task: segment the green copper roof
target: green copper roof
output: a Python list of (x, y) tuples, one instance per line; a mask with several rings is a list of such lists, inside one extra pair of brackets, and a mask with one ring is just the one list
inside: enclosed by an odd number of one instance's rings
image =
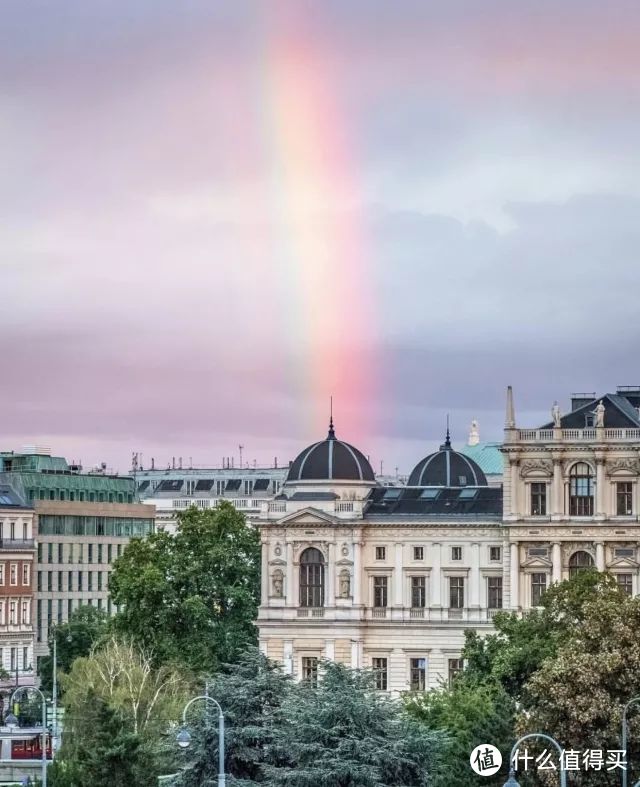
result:
[(482, 442), (473, 446), (465, 445), (460, 448), (459, 452), (474, 460), (480, 467), (486, 475), (503, 475), (503, 456), (500, 450), (501, 443), (493, 442)]

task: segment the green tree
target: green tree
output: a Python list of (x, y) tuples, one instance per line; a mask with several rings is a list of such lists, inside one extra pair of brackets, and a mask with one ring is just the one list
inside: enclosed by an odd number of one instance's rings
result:
[(439, 689), (417, 695), (411, 694), (405, 697), (406, 711), (429, 729), (442, 731), (444, 735), (442, 750), (432, 782), (435, 787), (443, 787), (473, 785), (501, 785), (505, 782), (506, 765), (501, 771), (502, 775), (488, 778), (475, 775), (470, 769), (469, 756), (477, 745), (491, 743), (499, 748), (506, 764), (514, 739), (515, 703), (498, 683), (483, 683), (467, 679), (464, 674), (453, 681), (451, 686), (444, 686)]
[(89, 655), (94, 646), (106, 637), (108, 625), (108, 616), (104, 611), (90, 605), (83, 605), (74, 610), (66, 623), (62, 623), (53, 629), (52, 639), (49, 645), (51, 655), (44, 657), (40, 660), (39, 670), (42, 691), (52, 692), (53, 657), (52, 652), (52, 641), (55, 636), (57, 651), (57, 663), (58, 671), (68, 673), (75, 659)]
[[(225, 771), (234, 777), (233, 784), (252, 785), (264, 782), (264, 766), (273, 757), (273, 744), (274, 728), (283, 723), (282, 704), (290, 689), (292, 683), (276, 663), (269, 660), (256, 649), (250, 648), (236, 665), (225, 665), (209, 685), (211, 695), (221, 704), (225, 718), (226, 731), (225, 742)], [(218, 738), (217, 713), (213, 706), (198, 702), (189, 712), (189, 728), (192, 735), (191, 746), (183, 753), (184, 768), (177, 783), (182, 787), (199, 787), (209, 780), (214, 784), (218, 768)]]
[(441, 737), (407, 715), (400, 704), (374, 689), (374, 679), (371, 672), (352, 670), (338, 663), (324, 662), (321, 669), (323, 676), (316, 687), (306, 683), (296, 684), (287, 695), (282, 707), (283, 723), (274, 728), (274, 741), (271, 762), (264, 768), (269, 785), (291, 787), (376, 787), (380, 785), (412, 786), (428, 784), (442, 744)]
[(144, 647), (153, 651), (155, 663), (182, 663), (197, 673), (213, 673), (222, 663), (235, 661), (240, 653), (257, 639), (254, 622), (259, 602), (260, 562), (260, 535), (230, 503), (224, 502), (217, 509), (202, 511), (193, 507), (180, 514), (176, 535), (159, 532), (146, 539), (133, 539), (116, 562), (110, 581), (110, 591), (114, 602), (124, 608), (113, 620), (115, 632), (134, 638)]

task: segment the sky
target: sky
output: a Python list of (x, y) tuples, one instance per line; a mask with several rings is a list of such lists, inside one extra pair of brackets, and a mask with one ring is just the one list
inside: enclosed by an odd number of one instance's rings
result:
[(567, 409), (571, 391), (604, 391), (639, 383), (637, 302), (640, 279), (640, 3), (623, 0), (503, 0), (432, 2), (427, 0), (219, 1), (120, 0), (3, 0), (0, 30), (0, 451), (38, 443), (89, 467), (100, 461), (126, 472), (133, 451), (160, 467), (176, 456), (200, 465), (219, 465), (226, 456), (282, 465), (326, 433), (331, 396), (337, 436), (360, 447), (378, 472), (406, 472), (441, 441), (449, 413), (454, 447), (466, 441), (471, 418), (479, 420), (481, 440), (501, 440), (506, 385), (514, 385), (517, 424), (531, 427), (547, 421), (554, 399)]

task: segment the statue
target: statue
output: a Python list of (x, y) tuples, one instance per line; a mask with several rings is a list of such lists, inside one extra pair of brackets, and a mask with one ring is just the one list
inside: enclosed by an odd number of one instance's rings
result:
[(602, 400), (600, 400), (595, 410), (596, 422), (596, 427), (604, 427), (604, 423), (605, 407), (603, 404)]
[(561, 415), (559, 406), (557, 401), (555, 401), (552, 408), (552, 416), (555, 429), (561, 427)]
[(280, 570), (276, 570), (273, 575), (272, 583), (273, 585), (273, 596), (277, 598), (283, 598), (283, 575)]
[(350, 576), (349, 571), (345, 569), (341, 572), (340, 577), (340, 598), (349, 598), (350, 594)]

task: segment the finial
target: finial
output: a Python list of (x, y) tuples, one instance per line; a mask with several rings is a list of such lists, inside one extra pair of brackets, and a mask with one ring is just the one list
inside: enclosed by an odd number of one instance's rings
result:
[(505, 419), (505, 429), (515, 429), (516, 425), (515, 418), (515, 412), (512, 386), (508, 385), (507, 390), (506, 410)]
[(328, 439), (335, 439), (335, 433), (332, 414), (332, 395), (330, 398), (330, 419), (329, 424)]
[(451, 446), (450, 434), (449, 421), (449, 414), (447, 414), (446, 421), (447, 426), (446, 428), (446, 432), (445, 447), (450, 448)]

